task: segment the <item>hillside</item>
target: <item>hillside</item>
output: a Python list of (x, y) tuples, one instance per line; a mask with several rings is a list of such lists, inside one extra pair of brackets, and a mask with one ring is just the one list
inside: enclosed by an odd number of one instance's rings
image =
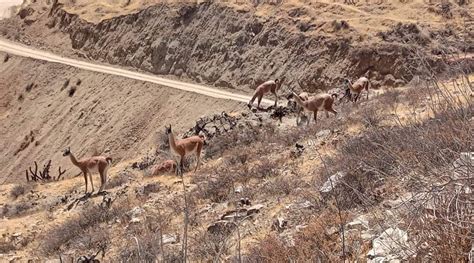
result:
[[(285, 77), (278, 108), (250, 109), (244, 103), (213, 98), (159, 85), (0, 52), (0, 227), (0, 262), (296, 262), (471, 262), (474, 257), (472, 234), (474, 155), (472, 136), (474, 124), (474, 79), (472, 3), (464, 1), (427, 2), (422, 0), (400, 1), (360, 1), (352, 5), (339, 1), (274, 0), (262, 1), (67, 0), (59, 1), (37, 0), (21, 9), (15, 17), (0, 21), (0, 37), (63, 56), (184, 81), (212, 86), (219, 92), (223, 90), (250, 95), (263, 80)], [(194, 172), (196, 161), (192, 155), (186, 158), (183, 176), (178, 176), (172, 171), (156, 172), (162, 163), (173, 158), (165, 128), (170, 124), (177, 139), (199, 134), (205, 138), (200, 169)], [(67, 146), (80, 158), (101, 155), (112, 157), (105, 192), (97, 193), (100, 183), (98, 174), (93, 174), (95, 193), (85, 193), (84, 178), (63, 151)], [(289, 91), (304, 91), (338, 95), (332, 106), (337, 113), (328, 115), (319, 107), (316, 124), (307, 111), (303, 118), (312, 119), (308, 125), (296, 122), (297, 106)], [(343, 78), (354, 80), (363, 75), (370, 79), (369, 94), (362, 92), (361, 100), (352, 102), (343, 97)], [(66, 171), (59, 180), (26, 181), (25, 172), (31, 176), (36, 160), (40, 172), (51, 159), (51, 176), (57, 176), (59, 167)]]
[[(196, 82), (249, 91), (268, 78), (286, 76), (288, 81), (283, 89), (326, 90), (340, 87), (344, 77), (355, 78), (369, 73), (374, 86), (398, 86), (408, 83), (414, 76), (423, 74), (418, 56), (421, 51), (430, 65), (439, 74), (446, 69), (440, 58), (447, 56), (465, 60), (472, 70), (474, 62), (471, 55), (473, 43), (472, 5), (444, 4), (427, 4), (420, 0), (406, 3), (394, 3), (345, 5), (338, 2), (326, 1), (285, 1), (278, 5), (267, 5), (231, 4), (227, 2), (203, 1), (199, 3), (180, 2), (160, 3), (144, 9), (132, 9), (130, 14), (117, 15), (103, 20), (99, 18), (105, 7), (96, 9), (85, 3), (74, 4), (46, 5), (41, 1), (25, 9), (22, 16), (4, 22), (2, 34), (6, 37), (65, 54), (135, 68), (162, 75), (171, 75)], [(458, 58), (456, 54), (470, 53), (468, 58)]]
[[(60, 65), (16, 57), (11, 57), (8, 61), (0, 64), (0, 106), (2, 145), (3, 150), (0, 160), (0, 181), (5, 182), (16, 182), (23, 181), (25, 177), (24, 171), (36, 161), (41, 164), (50, 159), (56, 160), (54, 167), (64, 166), (70, 162), (61, 157), (61, 151), (69, 146), (76, 151), (79, 156), (96, 152), (110, 154), (117, 161), (133, 159), (138, 155), (147, 151), (155, 145), (166, 124), (173, 124), (177, 131), (183, 131), (193, 124), (201, 116), (240, 109), (244, 106), (236, 102), (214, 99), (189, 93), (183, 93), (148, 83), (102, 74), (96, 74)], [(78, 172), (67, 172), (70, 176)], [(74, 95), (69, 93), (74, 89)]]

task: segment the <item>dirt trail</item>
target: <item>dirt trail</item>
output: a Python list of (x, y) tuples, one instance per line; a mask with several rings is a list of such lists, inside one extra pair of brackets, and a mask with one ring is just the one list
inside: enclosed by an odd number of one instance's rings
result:
[[(154, 76), (149, 74), (145, 74), (122, 69), (106, 65), (101, 65), (63, 57), (28, 47), (25, 47), (15, 43), (0, 39), (0, 51), (6, 52), (20, 56), (28, 57), (40, 60), (64, 64), (78, 68), (107, 74), (115, 75), (137, 80), (149, 82), (184, 91), (196, 93), (210, 97), (222, 99), (227, 99), (242, 102), (247, 102), (250, 100), (250, 96), (239, 94), (233, 92), (225, 91), (207, 87), (202, 85), (192, 84), (180, 81), (172, 80)], [(262, 103), (271, 105), (273, 102), (267, 99), (263, 99)]]

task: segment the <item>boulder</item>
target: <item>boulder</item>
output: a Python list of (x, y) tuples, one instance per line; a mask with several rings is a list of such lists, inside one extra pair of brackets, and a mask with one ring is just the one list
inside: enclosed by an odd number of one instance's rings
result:
[(367, 255), (369, 262), (399, 262), (404, 259), (407, 255), (406, 250), (408, 246), (408, 234), (404, 231), (398, 228), (388, 228), (376, 238), (372, 242), (372, 248)]
[(320, 189), (320, 192), (323, 193), (328, 193), (332, 191), (333, 189), (334, 188), (338, 186), (342, 178), (346, 177), (346, 173), (342, 172), (337, 172), (337, 173), (331, 176), (330, 177), (323, 185)]

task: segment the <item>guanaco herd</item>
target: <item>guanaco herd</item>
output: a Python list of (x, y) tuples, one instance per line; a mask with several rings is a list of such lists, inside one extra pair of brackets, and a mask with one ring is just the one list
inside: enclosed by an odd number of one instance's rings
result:
[[(197, 162), (194, 172), (196, 172), (200, 164), (200, 157), (204, 142), (204, 137), (198, 135), (182, 139), (176, 139), (172, 131), (171, 124), (165, 130), (169, 143), (170, 149), (179, 159), (177, 164), (175, 160), (168, 160), (154, 167), (152, 174), (156, 175), (163, 172), (172, 172), (174, 169), (177, 175), (182, 175), (185, 155), (196, 154)], [(80, 169), (85, 179), (85, 192), (87, 195), (88, 183), (88, 175), (91, 184), (92, 192), (94, 192), (94, 187), (92, 177), (92, 173), (97, 172), (100, 174), (101, 185), (98, 193), (103, 192), (107, 179), (107, 172), (112, 163), (112, 158), (103, 156), (95, 156), (77, 160), (69, 147), (63, 151), (63, 156), (69, 156), (72, 163)], [(312, 112), (315, 124), (317, 121), (317, 115), (318, 111), (325, 111), (328, 118), (330, 112), (337, 116), (337, 112), (333, 108), (334, 103), (338, 96), (337, 94), (318, 94), (310, 96), (307, 92), (297, 94), (292, 91), (288, 98), (294, 98), (297, 104), (297, 115), (296, 122), (298, 126), (301, 120), (300, 115), (302, 111)], [(251, 109), (256, 98), (257, 100), (257, 109), (261, 109), (260, 104), (263, 97), (266, 93), (271, 92), (275, 97), (274, 107), (277, 107), (278, 97), (278, 91), (286, 78), (267, 81), (258, 86), (247, 106)], [(369, 94), (369, 89), (371, 85), (369, 79), (365, 77), (362, 77), (353, 83), (348, 79), (344, 79), (344, 84), (347, 86), (341, 100), (347, 97), (349, 101), (356, 103), (364, 89), (367, 93), (367, 101)], [(309, 117), (306, 124), (309, 125)]]

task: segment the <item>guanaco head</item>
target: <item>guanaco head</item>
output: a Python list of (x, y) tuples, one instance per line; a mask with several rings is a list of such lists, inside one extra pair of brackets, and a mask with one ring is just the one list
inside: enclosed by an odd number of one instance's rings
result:
[(166, 127), (165, 125), (165, 129), (166, 135), (168, 135), (172, 133), (172, 129), (170, 124), (169, 127)]
[(351, 81), (347, 78), (344, 78), (344, 84), (347, 85), (351, 85)]
[(280, 78), (282, 79), (275, 79), (275, 82), (277, 86), (277, 88), (280, 88), (284, 81), (285, 81), (285, 77)]
[(63, 152), (63, 156), (67, 156), (70, 155), (71, 151), (70, 153), (70, 147), (66, 148)]

